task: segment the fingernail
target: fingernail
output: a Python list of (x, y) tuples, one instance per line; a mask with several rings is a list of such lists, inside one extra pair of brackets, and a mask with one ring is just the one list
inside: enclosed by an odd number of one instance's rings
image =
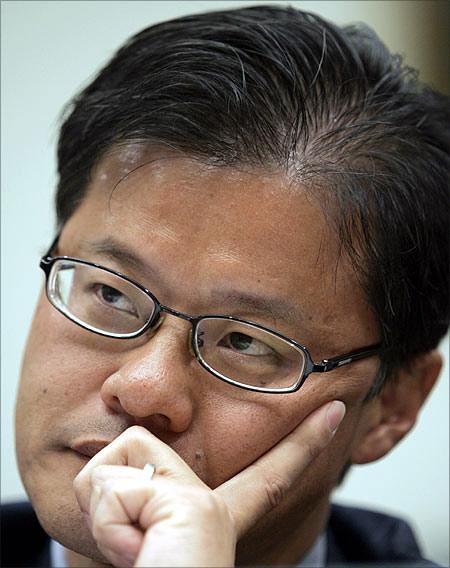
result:
[(329, 428), (332, 434), (336, 432), (343, 419), (345, 415), (346, 409), (345, 404), (341, 401), (336, 400), (329, 404), (326, 415)]

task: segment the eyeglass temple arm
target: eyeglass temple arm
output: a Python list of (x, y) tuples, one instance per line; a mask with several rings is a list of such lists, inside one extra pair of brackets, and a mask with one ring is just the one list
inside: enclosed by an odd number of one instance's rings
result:
[(370, 357), (379, 354), (381, 350), (381, 344), (377, 344), (357, 351), (348, 353), (338, 357), (323, 360), (319, 363), (313, 365), (313, 372), (328, 372), (340, 367), (351, 363), (361, 359)]
[(51, 258), (51, 254), (58, 242), (60, 236), (59, 232), (47, 251), (43, 256), (41, 260), (41, 264), (43, 263), (48, 264), (49, 259)]

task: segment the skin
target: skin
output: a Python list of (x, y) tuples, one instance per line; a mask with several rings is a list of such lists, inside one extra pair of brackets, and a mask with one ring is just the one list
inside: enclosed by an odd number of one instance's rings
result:
[[(335, 399), (345, 402), (347, 414), (332, 442), (306, 468), (299, 483), (292, 485), (280, 504), (260, 518), (239, 538), (236, 563), (296, 563), (309, 548), (326, 525), (330, 494), (347, 462), (366, 463), (385, 455), (411, 428), (441, 366), (435, 352), (418, 359), (370, 403), (363, 402), (380, 365), (376, 356), (325, 374), (312, 374), (298, 392), (285, 395), (252, 393), (221, 382), (203, 370), (189, 352), (187, 341), (190, 324), (168, 315), (156, 333), (125, 341), (97, 336), (75, 325), (55, 310), (41, 293), (24, 357), (16, 414), (17, 456), (22, 479), (45, 530), (69, 549), (72, 566), (92, 566), (104, 561), (84, 520), (73, 489), (73, 480), (89, 460), (71, 449), (82, 441), (111, 442), (133, 425), (141, 426), (175, 451), (203, 483), (215, 490), (279, 443), (320, 406)], [(123, 272), (146, 286), (165, 304), (189, 314), (223, 313), (259, 322), (307, 345), (315, 362), (378, 342), (377, 324), (352, 271), (338, 252), (338, 243), (325, 221), (321, 210), (301, 186), (293, 186), (283, 173), (209, 167), (183, 156), (154, 153), (150, 156), (133, 147), (110, 153), (97, 167), (85, 198), (63, 229), (56, 254), (83, 258)], [(219, 299), (219, 289), (281, 298), (294, 307), (283, 315), (233, 303), (233, 297)], [(93, 251), (88, 244), (110, 236), (142, 258), (145, 270)]]
[[(265, 514), (275, 509), (292, 487), (300, 482), (304, 470), (334, 436), (344, 416), (345, 406), (341, 401), (333, 401), (314, 412), (281, 442), (250, 466), (214, 490), (209, 489), (192, 471), (173, 450), (139, 426), (130, 428), (94, 457), (75, 479), (74, 486), (78, 501), (99, 548), (114, 565), (123, 567), (134, 566), (234, 566), (236, 541)], [(153, 468), (151, 480), (147, 471), (150, 461), (165, 466)]]

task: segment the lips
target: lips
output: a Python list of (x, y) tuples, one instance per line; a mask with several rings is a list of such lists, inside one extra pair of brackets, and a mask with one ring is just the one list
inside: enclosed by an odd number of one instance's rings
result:
[(71, 449), (77, 453), (89, 459), (93, 457), (109, 444), (110, 442), (106, 441), (94, 440), (84, 441), (75, 443), (71, 445)]

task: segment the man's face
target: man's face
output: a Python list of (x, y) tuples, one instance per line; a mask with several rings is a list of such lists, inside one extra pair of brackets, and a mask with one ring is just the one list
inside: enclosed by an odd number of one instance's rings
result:
[[(72, 480), (89, 459), (79, 452), (94, 453), (134, 423), (146, 427), (173, 448), (209, 486), (216, 487), (253, 462), (297, 426), (314, 409), (335, 398), (346, 402), (347, 416), (331, 446), (307, 469), (304, 482), (289, 498), (290, 507), (301, 507), (305, 514), (326, 498), (364, 429), (364, 399), (377, 371), (375, 357), (326, 374), (312, 374), (298, 392), (280, 395), (253, 393), (224, 383), (203, 370), (188, 349), (189, 323), (168, 315), (156, 333), (131, 340), (119, 340), (98, 336), (73, 324), (53, 308), (42, 293), (26, 349), (17, 408), (17, 453), (23, 481), (46, 530), (68, 547), (92, 555), (95, 547), (74, 498)], [(125, 273), (152, 291), (163, 304), (189, 314), (227, 314), (261, 323), (307, 346), (315, 362), (377, 342), (376, 324), (352, 273), (343, 260), (338, 263), (338, 245), (319, 208), (300, 187), (292, 187), (282, 174), (209, 167), (182, 157), (161, 157), (129, 174), (115, 187), (122, 176), (145, 159), (130, 147), (105, 158), (98, 166), (84, 201), (64, 227), (56, 253), (92, 261)], [(106, 239), (140, 259), (142, 266), (125, 256), (97, 246)], [(283, 311), (272, 300), (282, 300), (286, 305)]]

